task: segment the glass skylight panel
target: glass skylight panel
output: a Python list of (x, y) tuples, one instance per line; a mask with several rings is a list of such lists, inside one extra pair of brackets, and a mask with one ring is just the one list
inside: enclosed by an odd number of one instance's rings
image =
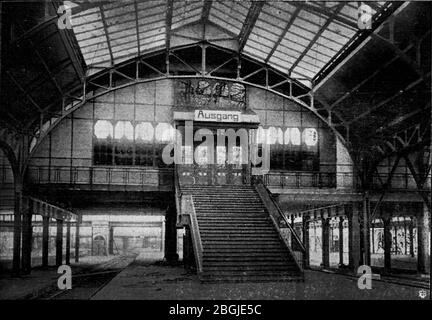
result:
[(165, 34), (158, 33), (158, 34), (153, 35), (146, 37), (140, 37), (140, 41), (141, 45), (145, 44), (146, 43), (150, 43), (148, 42), (154, 41), (165, 40)]
[(115, 19), (120, 21), (125, 18), (124, 17), (129, 15), (131, 14), (135, 15), (135, 8), (133, 4), (128, 5), (124, 5), (115, 7), (114, 9), (108, 9), (106, 5), (103, 6), (103, 11), (106, 18)]
[[(251, 35), (253, 35), (256, 37), (263, 37), (268, 40), (272, 41), (272, 43), (276, 43), (278, 41), (279, 37), (280, 36), (275, 33), (269, 32), (267, 30), (255, 28), (253, 32), (251, 32)], [(279, 30), (278, 30), (280, 34), (283, 31)]]
[(161, 47), (165, 45), (165, 37), (161, 38), (163, 39), (146, 39), (145, 42), (141, 42), (141, 52), (144, 52), (153, 48), (157, 48)]
[(270, 48), (272, 48), (274, 44), (275, 43), (265, 38), (259, 36), (255, 34), (251, 34), (249, 38), (250, 41), (253, 41), (258, 44), (266, 46)]
[(315, 72), (319, 71), (320, 66), (322, 67), (324, 63), (314, 58), (307, 55), (306, 55), (302, 58), (301, 62), (305, 63), (313, 67), (315, 68), (313, 69), (319, 68)]
[(349, 40), (351, 38), (347, 38), (341, 35), (333, 33), (327, 30), (326, 30), (322, 33), (322, 37), (320, 38), (326, 39), (330, 39), (333, 41), (331, 42), (337, 43), (341, 45), (345, 45)]
[(315, 76), (315, 73), (319, 72), (320, 68), (318, 67), (313, 63), (311, 63), (304, 61), (304, 57), (297, 65), (297, 66), (314, 74)]
[(285, 10), (273, 6), (266, 3), (263, 7), (259, 17), (259, 19), (263, 19), (265, 21), (272, 21), (266, 19), (275, 19), (279, 21), (287, 21), (291, 18), (291, 14)]
[(293, 70), (298, 73), (302, 75), (304, 77), (311, 79), (315, 76), (316, 72), (311, 71), (297, 65)]
[(328, 62), (329, 58), (322, 55), (320, 55), (315, 51), (309, 50), (305, 55), (304, 57), (307, 58), (305, 57), (312, 59), (316, 65), (321, 65), (323, 66)]
[(280, 43), (280, 46), (285, 47), (284, 50), (287, 49), (291, 52), (293, 52), (302, 53), (306, 47), (299, 44), (294, 41), (292, 41), (289, 39), (289, 35), (288, 34), (288, 38), (284, 38)]
[(300, 26), (293, 24), (289, 29), (287, 35), (289, 32), (289, 34), (293, 33), (300, 37), (302, 37), (307, 40), (309, 41), (312, 40), (315, 34), (305, 29)]
[(255, 46), (248, 47), (248, 48), (247, 52), (245, 49), (245, 52), (250, 53), (251, 53), (257, 57), (257, 58), (261, 59), (265, 59), (265, 58), (268, 54), (269, 50), (264, 47), (259, 48), (257, 45), (253, 45)]

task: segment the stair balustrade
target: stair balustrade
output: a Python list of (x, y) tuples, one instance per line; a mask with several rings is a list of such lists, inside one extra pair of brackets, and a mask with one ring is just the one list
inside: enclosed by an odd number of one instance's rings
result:
[(266, 207), (275, 226), (279, 232), (279, 234), (288, 249), (294, 258), (295, 261), (301, 272), (303, 272), (304, 260), (306, 249), (303, 244), (296, 232), (290, 223), (277, 202), (272, 196), (272, 195), (268, 188), (264, 185), (262, 181), (255, 179), (254, 183), (257, 191)]
[(192, 195), (187, 195), (183, 194), (181, 197), (181, 211), (182, 217), (187, 217), (187, 223), (189, 226), (192, 240), (192, 244), (194, 249), (194, 253), (195, 259), (198, 275), (202, 274), (203, 268), (203, 248), (197, 218)]

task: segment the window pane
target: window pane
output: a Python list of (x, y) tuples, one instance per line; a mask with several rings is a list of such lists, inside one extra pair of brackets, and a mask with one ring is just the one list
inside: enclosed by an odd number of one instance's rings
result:
[(115, 139), (121, 139), (125, 138), (129, 140), (133, 140), (133, 135), (134, 137), (133, 130), (134, 132), (133, 127), (130, 121), (119, 121), (115, 126), (115, 136), (114, 134)]
[(95, 136), (99, 139), (106, 139), (113, 136), (113, 128), (112, 123), (106, 120), (98, 120), (95, 125), (94, 130)]
[(316, 129), (312, 128), (306, 128), (304, 131), (304, 140), (306, 145), (309, 146), (314, 146), (317, 144), (318, 140), (318, 134)]
[(205, 165), (209, 164), (209, 156), (208, 147), (206, 146), (198, 146), (196, 149), (195, 153), (196, 155), (196, 163), (199, 165)]
[(268, 144), (274, 144), (278, 143), (279, 144), (283, 144), (283, 132), (281, 128), (271, 127), (267, 129), (267, 140)]
[(287, 145), (289, 144), (290, 140), (290, 128), (288, 128), (285, 130), (284, 137), (284, 144)]
[(267, 130), (261, 127), (261, 126), (259, 127), (258, 128), (256, 137), (257, 141), (257, 144), (261, 144), (265, 142), (266, 140), (266, 132)]
[(216, 147), (217, 159), (217, 164), (225, 164), (226, 162), (226, 147), (224, 146), (218, 146)]
[(275, 127), (271, 127), (267, 129), (267, 143), (270, 144), (275, 144), (277, 140), (277, 129)]
[(161, 142), (165, 142), (167, 143), (175, 141), (175, 131), (171, 124), (167, 123), (160, 123), (156, 126), (155, 135), (156, 141)]
[(140, 140), (148, 142), (153, 140), (154, 133), (154, 129), (151, 123), (147, 122), (143, 122), (145, 123), (138, 123), (135, 129), (135, 138), (136, 140)]
[(301, 143), (301, 137), (300, 130), (297, 128), (291, 128), (290, 133), (291, 133), (290, 136), (292, 145), (300, 145)]

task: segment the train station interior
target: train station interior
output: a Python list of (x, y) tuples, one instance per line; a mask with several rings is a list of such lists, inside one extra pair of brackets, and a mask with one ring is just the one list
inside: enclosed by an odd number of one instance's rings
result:
[[(84, 0), (80, 1), (0, 2), (0, 299), (55, 298), (92, 299), (245, 299), (249, 298), (298, 299), (425, 299), (430, 289), (431, 211), (431, 46), (432, 3), (425, 1), (340, 2), (314, 1), (189, 0), (132, 0), (110, 1)], [(76, 288), (64, 293), (57, 288), (58, 266), (69, 265)], [(374, 290), (360, 289), (357, 279), (369, 274)]]

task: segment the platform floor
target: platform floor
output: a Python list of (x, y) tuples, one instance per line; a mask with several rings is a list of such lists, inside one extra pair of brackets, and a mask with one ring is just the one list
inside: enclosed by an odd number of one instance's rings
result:
[[(93, 298), (97, 300), (104, 299), (116, 300), (125, 299), (142, 299), (147, 300), (172, 299), (191, 300), (198, 299), (276, 299), (281, 300), (306, 299), (420, 299), (419, 294), (421, 288), (408, 285), (403, 285), (381, 281), (373, 281), (371, 290), (360, 290), (357, 286), (357, 279), (349, 276), (309, 270), (305, 272), (305, 282), (275, 282), (253, 283), (219, 283), (204, 284), (200, 283), (196, 275), (188, 272), (181, 266), (167, 266), (136, 260), (99, 291)], [(429, 290), (424, 290), (428, 292), (426, 299), (429, 299)]]

